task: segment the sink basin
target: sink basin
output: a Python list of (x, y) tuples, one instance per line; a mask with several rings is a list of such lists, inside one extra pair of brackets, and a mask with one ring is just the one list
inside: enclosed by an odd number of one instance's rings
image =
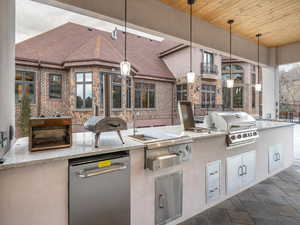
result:
[(131, 135), (127, 136), (138, 141), (146, 142), (150, 141), (154, 141), (158, 139), (158, 138), (153, 137), (146, 135), (142, 134), (138, 134), (136, 135)]
[(146, 144), (158, 143), (164, 141), (172, 141), (177, 140), (188, 137), (169, 133), (156, 131), (154, 132), (147, 131), (147, 133), (146, 134), (142, 134), (130, 135), (128, 137), (136, 141)]

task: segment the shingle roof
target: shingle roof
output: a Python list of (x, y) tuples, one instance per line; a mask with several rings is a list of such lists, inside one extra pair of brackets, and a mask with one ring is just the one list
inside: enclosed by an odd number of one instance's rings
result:
[[(118, 63), (123, 60), (124, 50), (124, 33), (120, 31), (117, 33), (118, 37), (117, 40), (113, 40), (110, 33), (94, 29), (89, 29), (84, 26), (72, 23), (68, 23), (54, 29), (20, 43), (16, 45), (16, 58), (61, 64), (62, 65), (66, 62), (82, 61), (87, 60), (95, 60), (107, 62)], [(174, 79), (174, 77), (166, 65), (159, 57), (161, 52), (178, 45), (178, 43), (165, 40), (161, 42), (142, 37), (132, 34), (128, 34), (128, 60), (137, 71), (137, 75), (152, 76), (162, 78)]]

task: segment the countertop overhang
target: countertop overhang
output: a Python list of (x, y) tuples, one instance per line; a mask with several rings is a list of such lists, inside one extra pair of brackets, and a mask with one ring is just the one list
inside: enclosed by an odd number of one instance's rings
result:
[[(0, 165), (0, 170), (5, 169), (30, 165), (40, 163), (46, 163), (55, 160), (67, 160), (69, 159), (95, 155), (122, 151), (143, 150), (146, 145), (140, 142), (130, 139), (128, 135), (132, 134), (132, 128), (123, 132), (125, 144), (122, 144), (118, 137), (116, 132), (111, 132), (103, 133), (101, 136), (100, 146), (98, 148), (94, 148), (94, 134), (90, 132), (78, 133), (73, 133), (73, 146), (69, 148), (54, 150), (49, 150), (37, 152), (29, 152), (28, 147), (28, 138), (22, 138), (18, 139), (10, 151), (4, 156), (5, 162)], [(192, 143), (193, 142), (201, 141), (203, 139), (225, 136), (225, 132), (197, 133), (185, 131), (182, 130), (181, 126), (163, 126), (165, 127), (139, 128), (138, 131), (142, 133), (149, 131), (153, 132), (157, 131), (177, 135), (183, 135), (189, 137)], [(257, 121), (258, 130), (262, 130), (293, 126), (295, 125), (293, 123), (266, 121)], [(176, 139), (168, 142), (162, 140), (161, 143), (158, 143), (157, 147), (177, 144)], [(224, 143), (224, 149), (225, 147), (225, 141)]]

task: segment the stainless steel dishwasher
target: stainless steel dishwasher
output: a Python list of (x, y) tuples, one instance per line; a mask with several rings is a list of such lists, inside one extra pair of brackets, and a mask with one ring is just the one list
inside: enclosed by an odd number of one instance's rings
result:
[(71, 160), (69, 163), (69, 225), (130, 225), (130, 167), (129, 152), (121, 152), (93, 157), (89, 157)]

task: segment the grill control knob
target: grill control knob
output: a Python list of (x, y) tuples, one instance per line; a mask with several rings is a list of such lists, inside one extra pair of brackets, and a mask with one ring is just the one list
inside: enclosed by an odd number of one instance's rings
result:
[(238, 139), (242, 139), (240, 138), (243, 136), (239, 135), (237, 137)]
[(234, 140), (235, 140), (235, 136), (231, 136), (231, 139)]
[(256, 136), (257, 134), (257, 132), (255, 132), (254, 131), (253, 136)]

